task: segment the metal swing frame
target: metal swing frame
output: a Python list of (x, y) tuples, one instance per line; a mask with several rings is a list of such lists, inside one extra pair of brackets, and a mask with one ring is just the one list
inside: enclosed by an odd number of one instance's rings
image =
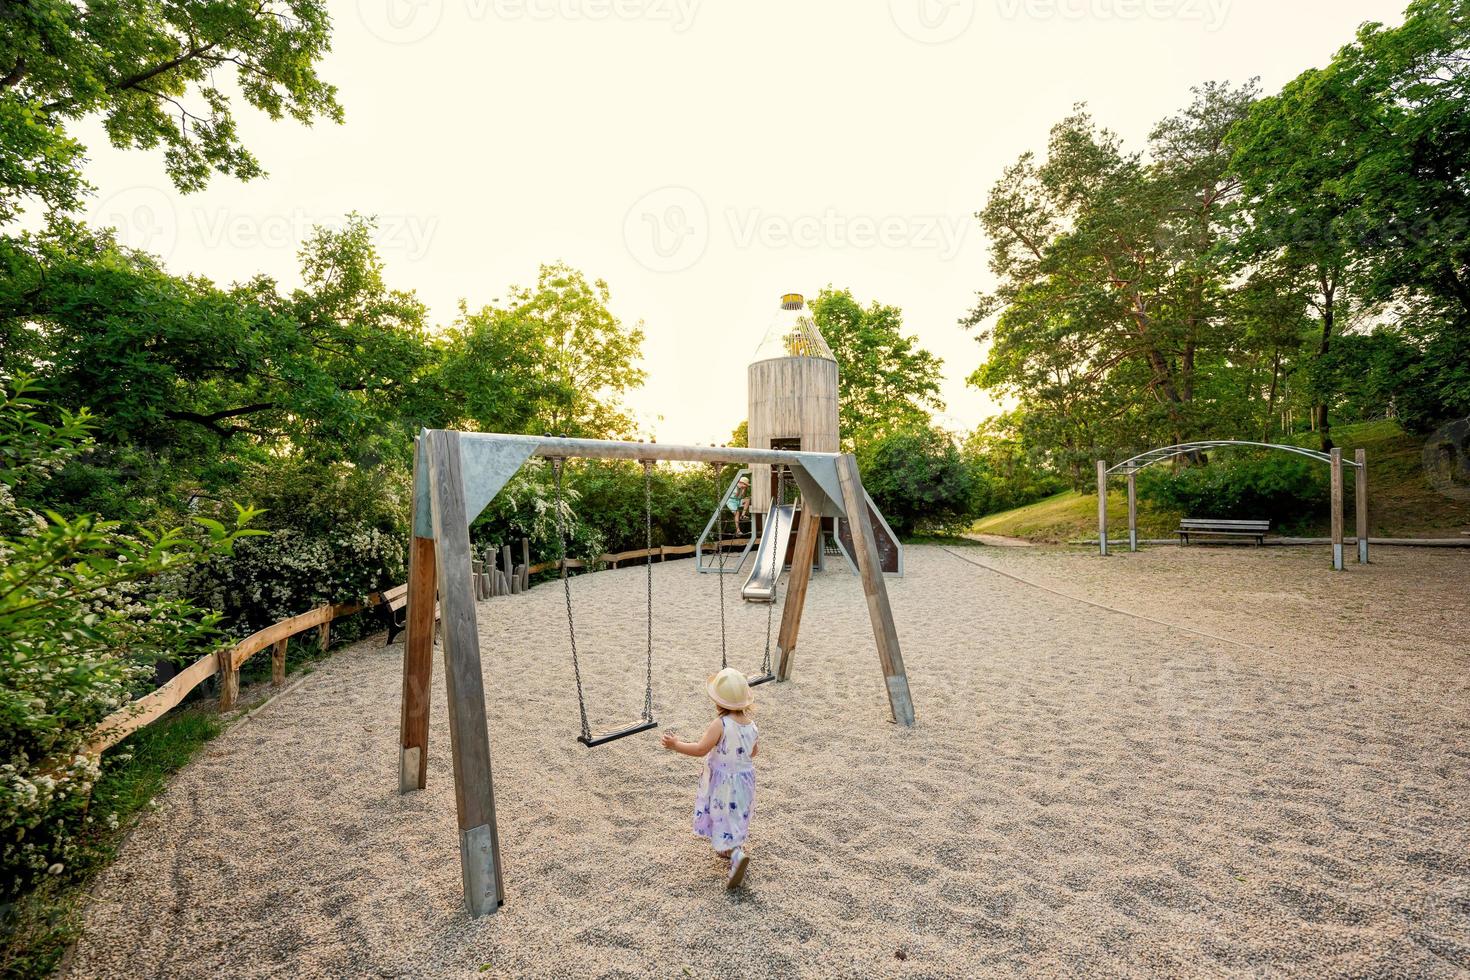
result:
[[(399, 781), (400, 793), (426, 788), (430, 701), (436, 600), (439, 608), (464, 899), (471, 916), (493, 913), (505, 900), (491, 766), (485, 690), (473, 589), (469, 525), (531, 456), (787, 465), (813, 516), (850, 516), (858, 565), (892, 719), (905, 728), (914, 724), (914, 708), (858, 466), (853, 455), (721, 447), (685, 446), (432, 430), (423, 430), (415, 445), (413, 518), (404, 646)], [(802, 521), (777, 644), (776, 680), (789, 680), (821, 522), (816, 519)]]

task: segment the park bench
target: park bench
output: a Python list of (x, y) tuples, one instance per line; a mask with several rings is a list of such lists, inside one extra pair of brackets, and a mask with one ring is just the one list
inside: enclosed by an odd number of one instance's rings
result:
[(1269, 520), (1234, 520), (1183, 518), (1176, 532), (1182, 540), (1182, 544), (1189, 545), (1191, 536), (1241, 537), (1253, 538), (1258, 546), (1263, 544), (1264, 536), (1269, 530), (1270, 524)]
[(377, 608), (379, 616), (383, 621), (388, 634), (387, 645), (392, 645), (398, 634), (405, 630), (408, 586), (404, 584), (384, 591), (380, 594), (381, 602)]

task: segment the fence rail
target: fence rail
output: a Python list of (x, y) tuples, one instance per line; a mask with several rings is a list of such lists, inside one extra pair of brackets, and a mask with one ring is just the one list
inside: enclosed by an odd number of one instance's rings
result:
[[(270, 648), (272, 657), (272, 685), (279, 687), (284, 683), (286, 649), (290, 638), (314, 628), (319, 631), (319, 647), (325, 651), (330, 644), (330, 629), (332, 621), (381, 605), (406, 587), (371, 594), (359, 602), (325, 605), (274, 624), (216, 652), (202, 656), (157, 689), (114, 712), (94, 729), (85, 752), (96, 757), (134, 732), (160, 718), (211, 677), (220, 675), (220, 711), (232, 710), (239, 698), (239, 669), (254, 655)], [(565, 560), (568, 570), (586, 569), (590, 564), (604, 564), (616, 569), (623, 562), (647, 559), (690, 556), (695, 553), (696, 545), (662, 546), (600, 555), (591, 562), (572, 559)], [(529, 566), (530, 575), (557, 569), (557, 560)]]
[(330, 625), (333, 620), (365, 610), (382, 603), (382, 593), (374, 593), (361, 602), (325, 605), (265, 628), (220, 651), (202, 656), (160, 687), (111, 714), (95, 728), (86, 748), (88, 755), (98, 755), (135, 731), (156, 720), (177, 705), (204, 681), (219, 674), (222, 678), (220, 686), (220, 710), (229, 710), (234, 707), (239, 691), (239, 669), (251, 656), (268, 648), (272, 649), (272, 682), (276, 687), (284, 683), (286, 645), (291, 637), (314, 628), (319, 630), (319, 644), (324, 651), (330, 643)]

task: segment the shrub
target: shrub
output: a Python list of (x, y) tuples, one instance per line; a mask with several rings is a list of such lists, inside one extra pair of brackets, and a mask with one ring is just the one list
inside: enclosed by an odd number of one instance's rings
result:
[(905, 536), (919, 530), (955, 531), (964, 528), (973, 518), (974, 479), (972, 473), (949, 435), (935, 428), (914, 428), (885, 435), (858, 447), (857, 455), (865, 488), (896, 533)]
[(142, 690), (156, 660), (199, 655), (216, 641), (218, 616), (157, 588), (159, 577), (232, 550), (239, 539), (258, 532), (242, 529), (256, 512), (238, 509), (235, 530), (209, 518), (198, 520), (206, 535), (192, 535), (177, 527), (153, 534), (90, 515), (67, 517), (51, 510), (42, 516), (16, 503), (17, 496), (31, 494), (64, 464), (89, 447), (90, 417), (61, 413), (58, 425), (44, 423), (29, 380), (19, 379), (11, 396), (0, 391), (0, 873), (0, 897), (12, 897), (44, 873), (61, 874), (74, 851), (75, 835), (85, 822), (88, 795), (99, 774), (98, 763), (84, 752), (94, 726)]
[[(240, 637), (323, 604), (350, 601), (406, 580), (406, 546), (410, 529), (411, 475), (403, 469), (391, 466), (363, 469), (346, 464), (289, 459), (249, 466), (242, 475), (238, 491), (264, 507), (269, 537), (242, 542), (228, 560), (220, 558), (193, 569), (179, 589), (193, 600), (222, 612), (230, 633)], [(359, 616), (333, 625), (333, 634), (345, 640), (376, 627)]]
[(1230, 519), (1270, 519), (1274, 528), (1288, 531), (1302, 529), (1315, 523), (1328, 503), (1330, 490), (1328, 469), (1319, 462), (1282, 454), (1236, 457), (1199, 466), (1188, 466), (1175, 471), (1160, 467), (1145, 469), (1138, 477), (1138, 496), (1164, 509), (1182, 512), (1186, 516)]
[[(568, 533), (568, 555), (586, 560), (602, 553), (645, 548), (645, 509), (643, 473), (640, 464), (623, 461), (580, 460), (569, 462), (563, 478), (564, 518)], [(491, 546), (530, 538), (534, 562), (553, 560), (557, 555), (555, 497), (551, 464), (533, 459), (513, 478), (472, 526), (476, 543)], [(713, 474), (707, 467), (655, 466), (652, 479), (653, 545), (694, 544), (713, 511), (717, 496)], [(727, 466), (721, 483), (728, 483), (735, 470)]]

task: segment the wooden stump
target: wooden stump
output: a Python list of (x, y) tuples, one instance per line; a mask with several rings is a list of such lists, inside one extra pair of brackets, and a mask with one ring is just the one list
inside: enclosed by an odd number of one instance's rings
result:
[(238, 700), (239, 692), (239, 673), (233, 662), (233, 647), (220, 650), (216, 655), (218, 662), (217, 670), (219, 678), (219, 711), (224, 712), (233, 710)]
[(286, 671), (286, 655), (289, 638), (283, 638), (274, 644), (272, 651), (272, 685), (279, 687), (284, 683)]

